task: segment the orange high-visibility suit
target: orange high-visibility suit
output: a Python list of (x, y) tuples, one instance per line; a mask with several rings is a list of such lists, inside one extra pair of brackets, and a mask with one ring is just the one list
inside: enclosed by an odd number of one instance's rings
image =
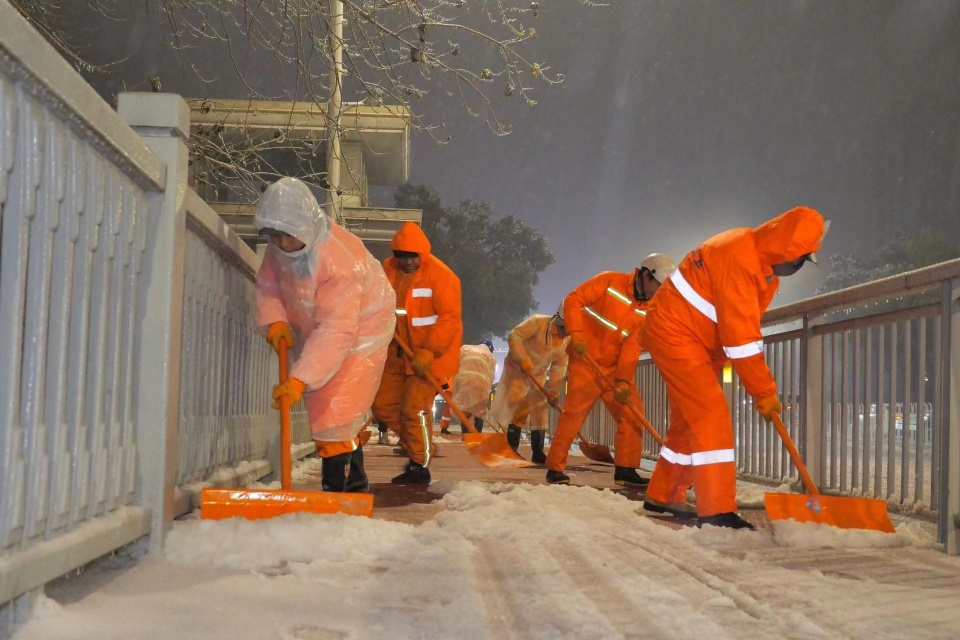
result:
[(697, 495), (697, 515), (701, 517), (737, 511), (733, 428), (727, 401), (719, 377), (723, 366), (729, 358), (748, 392), (756, 399), (776, 394), (777, 385), (765, 361), (760, 322), (780, 283), (771, 267), (819, 250), (825, 224), (818, 211), (800, 206), (756, 228), (733, 229), (709, 239), (685, 257), (668, 282), (660, 288), (642, 330), (642, 340), (667, 385), (670, 422), (663, 447), (646, 494), (648, 498), (663, 503), (684, 503), (685, 493), (692, 481)]
[[(418, 253), (422, 263), (415, 272), (408, 274), (400, 271), (393, 257), (384, 261), (384, 269), (397, 295), (397, 332), (415, 354), (423, 350), (431, 351), (434, 357), (429, 367), (429, 373), (441, 384), (449, 382), (457, 372), (463, 333), (461, 315), (461, 287), (459, 278), (441, 261), (432, 255), (430, 242), (417, 224), (408, 221), (397, 233), (391, 243), (392, 250)], [(390, 346), (382, 379), (373, 407), (376, 420), (396, 430), (412, 461), (427, 467), (434, 450), (431, 437), (433, 399), (437, 392), (429, 382), (415, 374), (408, 359), (395, 340)]]
[(568, 350), (570, 357), (567, 394), (546, 463), (547, 468), (554, 471), (565, 471), (569, 449), (584, 421), (598, 399), (602, 399), (617, 423), (615, 438), (615, 466), (637, 468), (641, 462), (642, 440), (632, 424), (629, 411), (615, 400), (612, 392), (601, 387), (592, 368), (573, 351), (573, 343), (579, 338), (587, 342), (587, 355), (594, 359), (609, 379), (626, 381), (631, 385), (630, 402), (642, 411), (643, 404), (635, 385), (635, 372), (642, 350), (639, 333), (649, 303), (635, 300), (633, 283), (639, 269), (631, 273), (604, 272), (582, 284), (565, 298), (563, 305), (564, 324), (571, 340)]
[(548, 402), (542, 392), (533, 385), (528, 377), (520, 368), (522, 361), (529, 360), (532, 367), (530, 375), (552, 392), (559, 393), (567, 372), (569, 359), (566, 350), (570, 337), (561, 337), (552, 322), (553, 317), (539, 314), (528, 318), (514, 328), (508, 336), (509, 350), (497, 388), (492, 407), (493, 418), (503, 427), (512, 424), (523, 427), (529, 418), (529, 430), (546, 430), (548, 420)]

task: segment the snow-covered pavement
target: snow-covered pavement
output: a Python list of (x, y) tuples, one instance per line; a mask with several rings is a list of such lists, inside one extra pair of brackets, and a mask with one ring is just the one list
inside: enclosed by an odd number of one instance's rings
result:
[(337, 516), (291, 516), (263, 522), (189, 520), (176, 523), (163, 560), (119, 556), (52, 590), (31, 621), (16, 635), (17, 640), (245, 639), (410, 638), (860, 638), (957, 638), (960, 634), (960, 561), (928, 548), (932, 541), (917, 525), (900, 525), (897, 536), (828, 530), (802, 525), (758, 533), (671, 528), (642, 515), (637, 501), (593, 488), (446, 481), (434, 483), (437, 514), (422, 524)]

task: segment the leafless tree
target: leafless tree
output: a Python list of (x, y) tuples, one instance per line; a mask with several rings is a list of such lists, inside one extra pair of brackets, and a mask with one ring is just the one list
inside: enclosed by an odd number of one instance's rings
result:
[[(201, 78), (223, 73), (224, 57), (243, 85), (250, 100), (301, 100), (325, 108), (338, 87), (346, 100), (356, 100), (402, 114), (412, 126), (442, 144), (452, 139), (444, 124), (433, 118), (427, 98), (458, 100), (471, 115), (483, 120), (495, 135), (508, 135), (512, 128), (498, 116), (505, 100), (536, 105), (536, 88), (563, 83), (564, 77), (535, 54), (536, 19), (554, 3), (523, 0), (342, 0), (342, 4), (324, 0), (157, 0), (144, 6), (142, 19), (156, 20), (185, 65)], [(294, 158), (300, 176), (322, 186), (325, 172), (317, 162), (319, 141), (299, 139), (282, 130), (267, 138), (243, 139), (222, 127), (196, 131), (191, 143), (195, 156), (202, 159), (211, 177), (230, 175), (250, 188), (291, 172), (291, 166), (277, 166), (276, 157)], [(12, 0), (50, 41), (81, 68), (90, 68), (57, 21), (57, 0)], [(111, 18), (123, 0), (76, 0), (89, 3), (90, 10)], [(342, 85), (331, 71), (335, 49), (342, 49)], [(201, 58), (197, 52), (210, 51), (213, 44), (225, 55), (216, 61)], [(336, 36), (334, 8), (339, 4), (344, 25), (341, 36)], [(340, 131), (340, 120), (332, 117), (327, 124), (329, 131)], [(155, 92), (160, 90), (160, 77), (148, 79)], [(599, 6), (591, 0), (577, 0), (583, 6)]]

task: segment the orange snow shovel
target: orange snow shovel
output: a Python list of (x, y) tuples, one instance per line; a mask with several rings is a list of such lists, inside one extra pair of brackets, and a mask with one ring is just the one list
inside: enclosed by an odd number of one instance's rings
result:
[[(614, 460), (608, 446), (592, 443), (581, 435), (578, 430), (577, 436), (580, 449), (584, 456), (591, 460), (603, 463), (614, 464)], [(551, 395), (547, 390), (537, 379), (530, 375), (526, 376), (547, 399), (549, 405), (557, 411), (562, 413), (562, 407), (551, 399)]]
[[(641, 411), (635, 407), (632, 403), (628, 402), (625, 406), (632, 415), (661, 447), (664, 443), (662, 438), (650, 423), (646, 419)], [(615, 386), (603, 372), (599, 365), (587, 353), (580, 356), (590, 365), (597, 377), (598, 383), (607, 391), (614, 392)], [(634, 428), (639, 432), (641, 431), (634, 424)]]
[[(492, 468), (516, 468), (534, 466), (532, 462), (526, 460), (514, 452), (507, 441), (505, 434), (499, 431), (488, 434), (478, 433), (472, 422), (455, 402), (449, 389), (444, 389), (428, 372), (425, 378), (446, 401), (463, 426), (470, 432), (464, 440), (467, 449), (482, 465)], [(411, 362), (415, 357), (410, 346), (395, 332), (394, 339), (404, 352)]]
[[(324, 514), (342, 513), (371, 517), (373, 509), (373, 495), (364, 493), (292, 491), (291, 468), (291, 419), (289, 398), (283, 395), (280, 399), (281, 436), (280, 443), (281, 490), (206, 488), (201, 492), (201, 518), (215, 520), (237, 517), (243, 517), (250, 520), (264, 519), (300, 512)], [(280, 380), (285, 381), (288, 376), (287, 343), (281, 339), (279, 347), (279, 366)]]
[(873, 530), (889, 533), (896, 533), (889, 517), (886, 504), (883, 500), (863, 498), (831, 496), (821, 494), (814, 483), (779, 414), (773, 414), (773, 422), (799, 473), (809, 494), (797, 494), (765, 493), (765, 509), (770, 520), (785, 520), (792, 519), (798, 522), (807, 522), (823, 524), (845, 529), (860, 529)]

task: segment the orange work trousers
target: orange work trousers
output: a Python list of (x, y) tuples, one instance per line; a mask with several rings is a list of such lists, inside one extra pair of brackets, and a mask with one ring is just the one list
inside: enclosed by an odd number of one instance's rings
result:
[(406, 357), (392, 348), (387, 358), (380, 386), (373, 403), (373, 412), (379, 423), (397, 431), (401, 443), (406, 449), (410, 460), (427, 467), (436, 450), (432, 442), (432, 410), (436, 391), (430, 383), (414, 374), (406, 374)]
[(726, 397), (719, 380), (724, 362), (712, 361), (709, 353), (703, 348), (700, 357), (693, 357), (689, 350), (697, 347), (691, 345), (680, 348), (651, 341), (647, 348), (666, 384), (670, 414), (670, 420), (663, 447), (646, 493), (651, 499), (664, 503), (685, 503), (686, 491), (692, 482), (696, 492), (698, 517), (737, 511), (733, 428)]
[[(572, 357), (568, 371), (568, 386), (563, 408), (549, 451), (545, 467), (557, 471), (562, 471), (566, 469), (569, 450), (584, 421), (599, 398), (601, 398), (616, 422), (614, 461), (616, 466), (639, 468), (642, 452), (642, 440), (632, 423), (629, 411), (614, 399), (612, 391), (603, 391), (592, 368), (579, 357)], [(642, 400), (634, 388), (631, 400), (638, 409), (643, 410)], [(614, 368), (602, 368), (611, 382)]]
[(358, 437), (351, 441), (329, 441), (315, 440), (318, 456), (322, 458), (326, 458), (353, 451), (360, 447), (360, 439)]

